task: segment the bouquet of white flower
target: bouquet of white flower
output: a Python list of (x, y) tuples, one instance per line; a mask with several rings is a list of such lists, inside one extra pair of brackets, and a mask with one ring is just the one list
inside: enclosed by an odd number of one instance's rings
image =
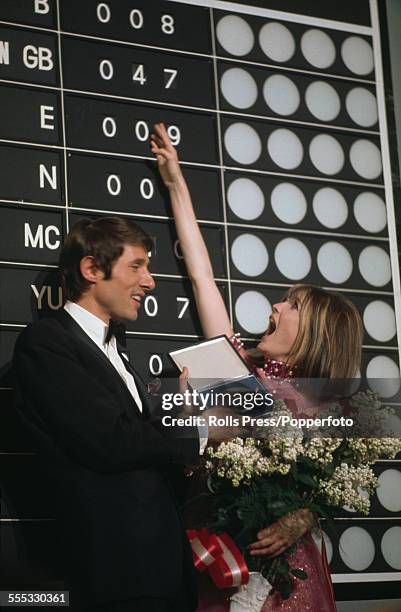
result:
[[(259, 437), (242, 439), (238, 438), (220, 443), (217, 448), (207, 447), (205, 468), (215, 517), (208, 529), (216, 532), (225, 531), (234, 539), (244, 556), (250, 570), (260, 572), (285, 599), (292, 593), (293, 575), (302, 580), (307, 577), (304, 571), (298, 568), (290, 568), (287, 558), (296, 550), (297, 543), (277, 557), (255, 557), (248, 554), (247, 545), (255, 540), (257, 532), (285, 515), (305, 507), (320, 517), (331, 519), (345, 506), (367, 515), (370, 509), (370, 500), (378, 483), (371, 466), (379, 458), (394, 458), (401, 450), (401, 439), (393, 437), (378, 437), (383, 430), (382, 426), (391, 409), (382, 407), (377, 395), (371, 392), (357, 394), (349, 401), (348, 414), (357, 415), (355, 428), (344, 433), (338, 429), (324, 433), (324, 437), (305, 437), (298, 427), (274, 428), (274, 433), (265, 433)], [(273, 406), (274, 415), (292, 415), (280, 399)], [(326, 410), (331, 413), (342, 410), (339, 405), (330, 405)], [(357, 437), (361, 432), (366, 437)]]

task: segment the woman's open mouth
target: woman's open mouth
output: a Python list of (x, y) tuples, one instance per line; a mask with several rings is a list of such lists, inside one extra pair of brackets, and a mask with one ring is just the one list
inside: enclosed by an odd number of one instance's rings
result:
[(276, 324), (272, 315), (269, 318), (269, 325), (267, 330), (266, 335), (270, 335), (274, 333), (276, 330)]

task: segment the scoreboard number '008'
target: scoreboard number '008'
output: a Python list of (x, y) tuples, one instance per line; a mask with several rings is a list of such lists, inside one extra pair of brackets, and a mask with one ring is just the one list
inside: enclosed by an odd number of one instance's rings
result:
[[(175, 33), (175, 26), (174, 17), (170, 14), (163, 14), (160, 18), (160, 25), (161, 31), (165, 34), (170, 35)], [(144, 25), (144, 17), (143, 13), (140, 9), (134, 8), (129, 13), (129, 24), (136, 30), (142, 29)], [(102, 2), (97, 5), (96, 14), (99, 22), (104, 23), (110, 22), (112, 15), (111, 10), (108, 4)]]

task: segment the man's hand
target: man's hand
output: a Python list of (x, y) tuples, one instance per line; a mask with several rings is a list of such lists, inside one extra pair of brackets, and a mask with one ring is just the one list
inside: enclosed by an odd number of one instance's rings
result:
[(208, 441), (214, 445), (216, 445), (221, 442), (238, 437), (249, 437), (250, 433), (246, 428), (241, 425), (241, 418), (236, 412), (229, 408), (217, 406), (203, 412), (203, 416), (207, 420), (209, 433), (208, 437)]
[(183, 179), (176, 150), (173, 145), (172, 145), (165, 126), (163, 123), (158, 123), (154, 125), (154, 131), (150, 137), (150, 145), (152, 152), (156, 155), (159, 171), (163, 181), (167, 188), (171, 189), (178, 181)]
[[(208, 443), (216, 444), (222, 441), (234, 438), (240, 436), (245, 437), (247, 432), (241, 425), (241, 417), (231, 409), (226, 407), (218, 406), (201, 411), (198, 407), (188, 404), (184, 406), (184, 412), (188, 414), (196, 414), (205, 418), (208, 428)], [(189, 372), (187, 367), (184, 367), (179, 377), (179, 390), (183, 397), (188, 388), (188, 382)]]
[(286, 515), (268, 527), (260, 531), (257, 535), (258, 541), (247, 546), (252, 556), (268, 556), (270, 557), (279, 555), (294, 543), (315, 525), (315, 519), (312, 513), (307, 509), (300, 509)]

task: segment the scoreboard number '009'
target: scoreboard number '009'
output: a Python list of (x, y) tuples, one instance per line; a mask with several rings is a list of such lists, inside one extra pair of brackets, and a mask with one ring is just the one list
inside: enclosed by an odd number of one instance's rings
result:
[[(142, 120), (137, 120), (134, 125), (134, 133), (137, 139), (141, 142), (148, 142), (150, 135), (150, 130), (148, 124)], [(109, 138), (114, 138), (117, 134), (118, 129), (116, 120), (110, 116), (106, 116), (102, 122), (102, 130), (104, 135)], [(181, 141), (181, 132), (178, 126), (174, 125), (170, 125), (167, 130), (171, 141), (174, 146), (178, 146)]]

